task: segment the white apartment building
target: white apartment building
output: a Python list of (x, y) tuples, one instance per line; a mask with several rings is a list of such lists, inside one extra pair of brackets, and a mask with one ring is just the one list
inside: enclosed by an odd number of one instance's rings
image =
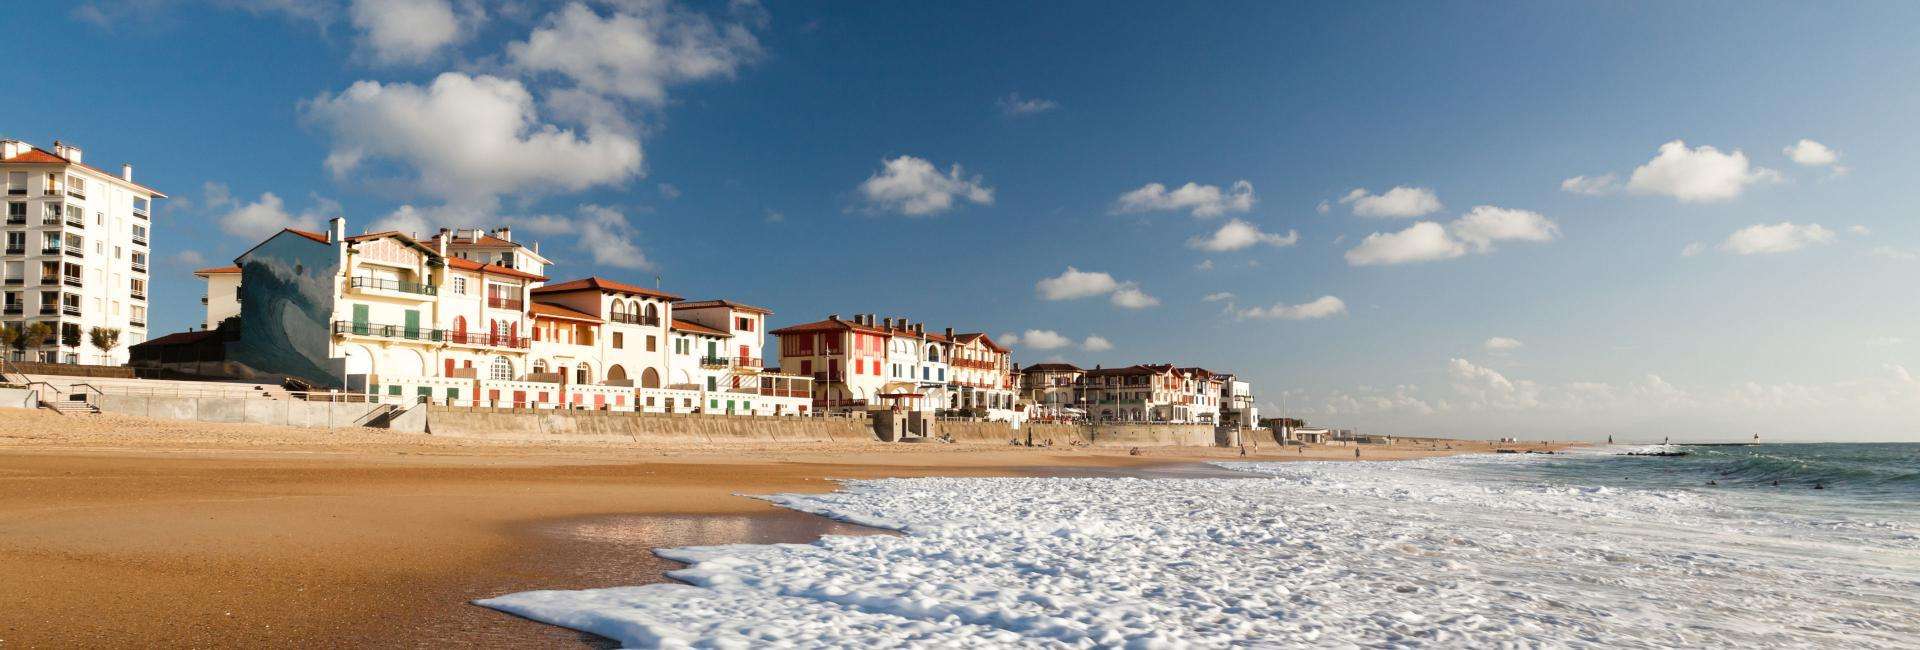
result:
[[(25, 331), (35, 323), (46, 323), (54, 334), (45, 342), (22, 351), (6, 350), (10, 358), (45, 362), (119, 364), (126, 362), (128, 347), (148, 339), (149, 277), (152, 201), (167, 195), (133, 181), (132, 165), (123, 165), (117, 175), (84, 163), (81, 148), (55, 141), (52, 151), (40, 149), (21, 140), (0, 140), (0, 183), (4, 183), (4, 249), (0, 251), (0, 324)], [(90, 332), (97, 327), (120, 331), (116, 347), (104, 352), (90, 345)]]

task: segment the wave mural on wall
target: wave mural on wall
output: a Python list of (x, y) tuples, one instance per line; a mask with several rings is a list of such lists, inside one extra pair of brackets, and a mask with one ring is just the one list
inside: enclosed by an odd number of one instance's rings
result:
[(242, 330), (240, 341), (228, 344), (227, 359), (242, 365), (259, 376), (296, 378), (319, 388), (343, 388), (345, 381), (343, 360), (330, 358), (330, 321), (334, 312), (335, 282), (339, 272), (339, 259), (334, 247), (290, 232), (281, 232), (237, 260), (243, 274), (240, 290)]

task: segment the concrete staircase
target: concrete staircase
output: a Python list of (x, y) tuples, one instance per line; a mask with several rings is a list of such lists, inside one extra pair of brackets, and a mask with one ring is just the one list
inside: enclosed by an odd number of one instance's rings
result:
[(74, 415), (97, 414), (101, 411), (95, 406), (85, 401), (69, 400), (62, 400), (58, 401), (43, 402), (43, 406), (62, 415)]

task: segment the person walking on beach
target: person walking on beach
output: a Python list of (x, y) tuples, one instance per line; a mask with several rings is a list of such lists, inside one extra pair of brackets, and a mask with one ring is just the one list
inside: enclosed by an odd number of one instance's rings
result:
[(1355, 455), (1356, 459), (1361, 457), (1361, 453), (1359, 448), (1355, 448)]

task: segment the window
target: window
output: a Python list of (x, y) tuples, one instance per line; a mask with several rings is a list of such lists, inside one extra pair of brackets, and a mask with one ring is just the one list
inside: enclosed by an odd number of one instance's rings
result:
[(17, 196), (27, 194), (28, 188), (28, 173), (23, 171), (8, 172), (8, 194)]
[(453, 278), (453, 293), (461, 295), (465, 295), (468, 293), (467, 288), (467, 278), (457, 276)]
[(579, 384), (590, 384), (592, 381), (592, 375), (589, 365), (585, 363), (581, 363), (576, 367), (575, 374), (575, 381)]
[(717, 378), (710, 376), (706, 378), (707, 388), (708, 391), (717, 391)]
[(6, 235), (6, 250), (8, 254), (20, 254), (24, 252), (26, 245), (26, 232), (8, 232)]
[(44, 232), (43, 235), (43, 252), (58, 252), (61, 246), (62, 236), (60, 232)]
[(657, 338), (653, 335), (646, 335), (645, 339), (646, 343), (646, 351), (651, 352), (656, 351)]
[(545, 360), (535, 360), (533, 363), (531, 372), (537, 374), (545, 374), (549, 369)]
[(624, 337), (622, 332), (615, 332), (612, 336), (612, 347), (616, 349), (624, 349)]
[(742, 331), (753, 331), (753, 320), (749, 317), (738, 317), (736, 329)]
[(493, 380), (502, 381), (510, 381), (513, 376), (512, 366), (511, 361), (502, 356), (495, 356), (489, 365), (489, 378)]
[(143, 326), (146, 321), (146, 307), (138, 305), (132, 305), (130, 308), (130, 320), (134, 326)]
[(43, 208), (42, 225), (48, 225), (57, 224), (61, 221), (63, 208), (62, 204), (49, 202), (50, 203), (43, 203)]
[(27, 216), (27, 204), (23, 202), (12, 202), (8, 204), (7, 215), (7, 222), (14, 224), (24, 224)]

